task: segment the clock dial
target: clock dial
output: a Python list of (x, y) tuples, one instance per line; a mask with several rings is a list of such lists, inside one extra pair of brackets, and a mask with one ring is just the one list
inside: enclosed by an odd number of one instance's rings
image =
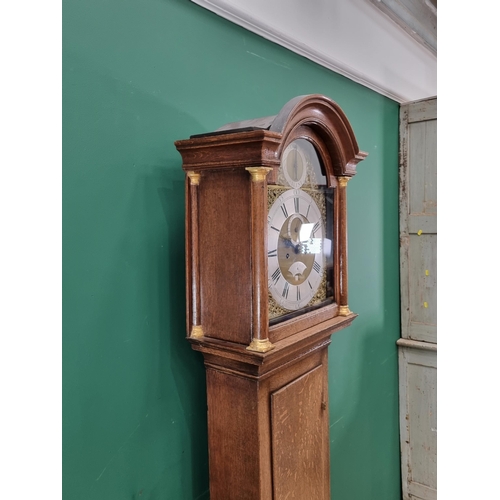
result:
[(275, 201), (269, 210), (268, 221), (268, 284), (270, 292), (277, 303), (285, 310), (294, 311), (308, 305), (318, 290), (322, 280), (324, 271), (324, 254), (323, 250), (325, 233), (324, 221), (321, 212), (313, 198), (303, 190), (297, 189), (291, 189), (283, 192)]
[(304, 184), (307, 173), (307, 161), (306, 156), (300, 145), (299, 141), (294, 141), (287, 147), (283, 153), (282, 158), (283, 173), (288, 184), (293, 188), (299, 188)]

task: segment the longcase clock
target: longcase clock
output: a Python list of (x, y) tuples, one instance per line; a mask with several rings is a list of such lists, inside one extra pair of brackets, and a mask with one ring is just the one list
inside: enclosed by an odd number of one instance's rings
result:
[(192, 136), (175, 144), (182, 157), (186, 180), (187, 333), (192, 347), (204, 355), (207, 383), (210, 484), (211, 500), (330, 499), (327, 349), (332, 334), (350, 325), (356, 316), (348, 306), (347, 241), (347, 182), (356, 174), (356, 164), (368, 155), (359, 150), (352, 128), (338, 104), (323, 95), (305, 95), (289, 100), (276, 116), (227, 124), (214, 132)]

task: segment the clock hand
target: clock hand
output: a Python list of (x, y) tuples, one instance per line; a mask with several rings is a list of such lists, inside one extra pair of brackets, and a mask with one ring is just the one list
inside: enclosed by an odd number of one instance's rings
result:
[(295, 254), (299, 254), (301, 249), (301, 244), (300, 242), (294, 243), (291, 239), (287, 238), (283, 238), (283, 240), (285, 244), (286, 247), (293, 248)]

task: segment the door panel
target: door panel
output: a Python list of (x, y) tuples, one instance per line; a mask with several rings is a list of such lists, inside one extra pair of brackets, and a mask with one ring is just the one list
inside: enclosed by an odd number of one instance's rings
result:
[(437, 268), (436, 264), (437, 244), (437, 159), (436, 136), (437, 128), (436, 99), (401, 106), (400, 133), (400, 227), (401, 291), (402, 337), (420, 341), (437, 342), (437, 313), (436, 308), (437, 286)]
[(437, 269), (436, 258), (436, 234), (424, 234), (420, 236), (410, 237), (410, 243), (408, 251), (408, 261), (409, 283), (408, 289), (409, 321), (407, 338), (431, 342), (436, 342), (437, 293), (436, 278)]
[(402, 338), (398, 341), (399, 357), (401, 462), (403, 499), (435, 500), (437, 496), (436, 464), (437, 458), (436, 378), (437, 366), (437, 226), (437, 149), (436, 145), (437, 119), (437, 99), (431, 99), (407, 104), (401, 107), (400, 122), (400, 254), (401, 276), (401, 324)]
[[(318, 500), (329, 500), (330, 496), (327, 477), (330, 473), (328, 455), (329, 440), (324, 438), (328, 435), (328, 413), (326, 409), (327, 402), (324, 384), (326, 366), (320, 365), (282, 388), (271, 395), (273, 474), (274, 496), (275, 500), (303, 500), (307, 498)], [(319, 390), (318, 387), (323, 387), (323, 391)]]
[(434, 500), (437, 495), (437, 403), (436, 384), (437, 364), (436, 360), (437, 348), (436, 344), (410, 341), (406, 341), (404, 345), (399, 345), (400, 407), (400, 422), (401, 442), (403, 498), (408, 500), (412, 495), (425, 500)]

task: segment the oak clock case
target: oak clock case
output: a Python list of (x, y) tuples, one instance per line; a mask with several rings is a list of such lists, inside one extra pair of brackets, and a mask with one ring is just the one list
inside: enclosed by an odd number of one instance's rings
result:
[(356, 173), (356, 165), (367, 156), (358, 147), (352, 127), (339, 105), (326, 96), (314, 94), (293, 98), (274, 116), (228, 124), (215, 131), (176, 141), (186, 176), (186, 271), (187, 337), (194, 350), (202, 353), (206, 369), (210, 496), (212, 500), (261, 500), (288, 498), (311, 498), (325, 500), (330, 499), (330, 474), (328, 396), (328, 347), (332, 334), (351, 325), (356, 316), (348, 306), (347, 243), (347, 183)]

